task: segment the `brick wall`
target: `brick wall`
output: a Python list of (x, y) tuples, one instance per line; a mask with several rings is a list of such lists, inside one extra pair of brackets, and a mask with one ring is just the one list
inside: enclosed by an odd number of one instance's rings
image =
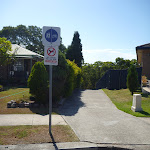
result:
[(142, 53), (142, 64), (143, 68), (142, 75), (145, 75), (149, 80), (150, 78), (150, 49), (146, 49), (148, 50), (143, 50)]
[(0, 81), (3, 80), (7, 80), (8, 75), (7, 74), (7, 70), (8, 66), (7, 65), (5, 66), (0, 66)]

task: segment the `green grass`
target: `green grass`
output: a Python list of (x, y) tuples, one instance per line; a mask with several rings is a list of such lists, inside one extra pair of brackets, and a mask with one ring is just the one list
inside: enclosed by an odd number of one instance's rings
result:
[(11, 100), (15, 100), (17, 101), (23, 99), (27, 101), (31, 100), (28, 98), (30, 97), (29, 88), (20, 88), (14, 87), (10, 88), (10, 87), (4, 91), (0, 92), (0, 114), (29, 114), (33, 112), (28, 108), (23, 108), (19, 109), (21, 108), (9, 109), (7, 107), (7, 102), (9, 102)]
[[(3, 145), (8, 145), (25, 144), (42, 143), (48, 143), (53, 141), (50, 136), (49, 133), (49, 126), (43, 126), (45, 125), (37, 126), (31, 126), (25, 125), (27, 126), (1, 126), (0, 129), (0, 144)], [(70, 127), (66, 125), (55, 125), (53, 126), (52, 127), (52, 132), (55, 142), (79, 142), (79, 140), (78, 138)]]
[(21, 132), (17, 133), (16, 137), (20, 138), (18, 139), (22, 138), (27, 137), (27, 131), (19, 131)]
[(142, 107), (143, 111), (139, 112), (133, 112), (131, 109), (133, 99), (133, 95), (131, 95), (130, 91), (128, 89), (114, 90), (103, 89), (103, 90), (111, 100), (116, 106), (118, 109), (130, 114), (137, 117), (150, 117), (150, 95), (146, 95), (141, 93), (140, 91), (136, 92), (136, 94), (139, 93), (137, 94), (142, 94)]
[[(49, 112), (48, 107), (40, 108), (41, 109), (37, 108), (30, 108), (32, 109), (28, 108), (7, 108), (7, 102), (11, 101), (9, 100), (14, 100), (19, 102), (19, 101), (23, 100), (29, 102), (30, 102), (30, 98), (31, 94), (29, 92), (29, 88), (22, 88), (12, 87), (6, 88), (5, 86), (5, 91), (0, 92), (0, 114), (48, 114)], [(53, 110), (52, 114), (58, 114), (57, 111), (58, 110)]]

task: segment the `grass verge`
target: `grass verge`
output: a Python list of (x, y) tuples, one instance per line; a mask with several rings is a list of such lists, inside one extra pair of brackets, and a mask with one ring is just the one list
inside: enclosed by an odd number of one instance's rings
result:
[[(3, 126), (1, 127), (0, 128), (0, 145), (8, 145), (25, 144), (43, 143), (47, 143), (52, 142), (52, 140), (49, 134), (49, 126)], [(52, 132), (55, 142), (78, 142), (79, 140), (71, 128), (67, 125), (56, 125), (52, 126)]]
[(116, 106), (119, 109), (125, 112), (135, 116), (138, 117), (150, 117), (150, 95), (146, 95), (141, 93), (140, 91), (138, 92), (135, 93), (138, 94), (136, 93), (141, 94), (142, 94), (142, 107), (143, 111), (139, 112), (133, 112), (131, 109), (133, 98), (133, 97), (128, 89), (114, 90), (103, 89), (103, 90), (111, 100)]

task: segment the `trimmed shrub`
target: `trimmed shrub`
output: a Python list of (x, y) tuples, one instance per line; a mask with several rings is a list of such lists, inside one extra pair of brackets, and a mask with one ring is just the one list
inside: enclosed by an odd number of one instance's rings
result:
[(28, 80), (28, 87), (30, 88), (30, 92), (34, 97), (35, 95), (35, 101), (38, 103), (43, 103), (45, 104), (47, 102), (48, 98), (48, 74), (44, 65), (42, 62), (36, 62), (33, 66), (29, 77)]
[(128, 69), (127, 82), (127, 87), (130, 91), (132, 94), (133, 96), (133, 92), (137, 90), (138, 88), (138, 84), (139, 86), (138, 81), (138, 74), (134, 65), (130, 65), (130, 68)]

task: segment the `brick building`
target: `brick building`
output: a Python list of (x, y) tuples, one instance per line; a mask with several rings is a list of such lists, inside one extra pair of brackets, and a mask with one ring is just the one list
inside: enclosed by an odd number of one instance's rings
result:
[(137, 60), (140, 65), (141, 63), (142, 69), (142, 75), (145, 75), (150, 81), (150, 43), (147, 44), (139, 46), (136, 47)]
[(32, 66), (33, 66), (36, 61), (42, 61), (44, 58), (45, 57), (34, 52), (24, 48), (16, 44), (12, 44), (12, 49), (11, 54), (13, 54), (13, 56), (10, 64), (4, 66), (0, 65), (0, 83), (6, 83), (10, 82), (21, 83), (26, 82), (31, 71)]

